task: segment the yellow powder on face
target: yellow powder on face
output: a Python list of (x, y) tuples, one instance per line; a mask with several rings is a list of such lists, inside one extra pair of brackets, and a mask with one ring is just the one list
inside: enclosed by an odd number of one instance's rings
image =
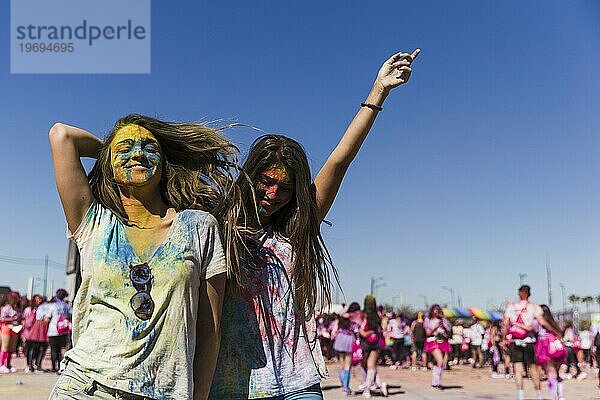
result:
[(118, 129), (116, 133), (111, 144), (111, 148), (117, 143), (121, 140), (126, 139), (132, 139), (136, 141), (147, 138), (151, 138), (157, 140), (155, 136), (151, 132), (145, 128), (141, 126), (133, 124), (128, 124)]
[[(158, 174), (160, 174), (160, 169), (162, 162), (162, 156), (159, 143), (155, 136), (147, 129), (138, 125), (128, 124), (119, 129), (115, 134), (110, 144), (111, 158), (111, 165), (116, 182), (123, 185), (136, 185), (145, 184)], [(133, 168), (134, 163), (139, 165)]]

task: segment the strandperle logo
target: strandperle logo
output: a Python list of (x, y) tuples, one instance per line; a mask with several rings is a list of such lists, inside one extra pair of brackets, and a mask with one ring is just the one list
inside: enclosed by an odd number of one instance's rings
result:
[(131, 19), (125, 25), (111, 26), (101, 26), (91, 25), (84, 19), (82, 23), (76, 27), (68, 26), (41, 26), (37, 25), (19, 26), (16, 27), (17, 40), (61, 41), (77, 39), (78, 40), (85, 40), (91, 46), (98, 40), (102, 39), (109, 40), (142, 40), (146, 39), (146, 27), (139, 25), (134, 25)]
[(11, 0), (11, 73), (150, 73), (150, 0)]

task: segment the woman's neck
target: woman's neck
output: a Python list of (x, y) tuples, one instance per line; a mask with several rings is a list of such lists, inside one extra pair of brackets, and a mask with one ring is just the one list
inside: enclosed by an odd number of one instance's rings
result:
[(161, 219), (165, 217), (167, 213), (168, 207), (164, 202), (159, 192), (155, 191), (151, 192), (146, 191), (141, 188), (137, 189), (125, 188), (121, 188), (120, 195), (123, 206), (128, 218), (129, 223), (140, 228), (151, 228), (159, 223)]
[(259, 215), (259, 223), (261, 227), (264, 227), (270, 224), (271, 222), (271, 216), (267, 216)]

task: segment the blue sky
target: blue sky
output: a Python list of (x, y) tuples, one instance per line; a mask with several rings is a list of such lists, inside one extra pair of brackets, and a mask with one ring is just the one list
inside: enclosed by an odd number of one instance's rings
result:
[[(387, 285), (377, 290), (380, 300), (390, 302), (402, 292), (406, 303), (422, 304), (421, 293), (431, 301), (449, 302), (449, 295), (441, 286), (453, 287), (467, 306), (487, 306), (515, 296), (519, 272), (526, 272), (536, 301), (545, 301), (545, 258), (552, 264), (555, 304), (561, 305), (559, 282), (565, 283), (568, 293), (597, 295), (600, 225), (600, 162), (597, 156), (600, 146), (600, 79), (597, 73), (600, 62), (600, 4), (594, 1), (560, 2), (534, 1), (527, 2), (429, 1), (415, 3), (395, 2), (178, 2), (175, 8), (170, 2), (152, 2), (152, 73), (147, 75), (11, 75), (9, 53), (9, 5), (3, 1), (0, 10), (3, 39), (0, 43), (0, 119), (3, 123), (1, 161), (0, 255), (66, 260), (63, 216), (54, 184), (47, 132), (55, 120), (77, 125), (103, 136), (119, 116), (133, 112), (175, 120), (230, 119), (294, 137), (306, 147), (315, 175), (365, 97), (381, 63), (397, 50), (422, 49), (409, 84), (393, 92), (348, 174), (328, 218), (334, 225), (322, 227), (340, 274), (347, 300), (361, 300), (369, 289), (369, 277), (385, 276)], [(0, 263), (0, 282), (24, 290), (28, 276), (41, 276), (41, 267)], [(228, 133), (244, 150), (257, 134), (248, 129)], [(51, 276), (60, 286), (61, 270), (51, 270)]]

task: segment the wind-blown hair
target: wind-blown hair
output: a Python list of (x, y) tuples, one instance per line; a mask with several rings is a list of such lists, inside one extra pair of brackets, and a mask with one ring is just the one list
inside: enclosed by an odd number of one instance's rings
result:
[(160, 189), (162, 198), (168, 207), (174, 208), (178, 211), (190, 208), (199, 208), (209, 212), (219, 220), (229, 207), (228, 201), (232, 199), (231, 193), (235, 190), (233, 173), (237, 168), (237, 147), (219, 133), (225, 128), (211, 128), (205, 125), (190, 123), (172, 123), (159, 120), (155, 118), (135, 114), (131, 114), (121, 118), (116, 122), (112, 131), (105, 140), (97, 160), (88, 177), (91, 190), (95, 199), (110, 210), (124, 223), (128, 223), (128, 218), (123, 206), (119, 192), (119, 186), (115, 181), (111, 161), (110, 145), (116, 134), (122, 127), (132, 124), (145, 128), (155, 136), (161, 148), (163, 162)]
[(270, 220), (274, 233), (286, 239), (291, 245), (293, 252), (293, 261), (296, 267), (291, 278), (294, 285), (296, 303), (305, 319), (311, 319), (319, 301), (324, 305), (331, 303), (331, 274), (338, 283), (337, 273), (332, 263), (331, 257), (321, 235), (320, 228), (321, 220), (318, 214), (315, 188), (312, 180), (307, 157), (301, 145), (293, 139), (280, 135), (269, 134), (260, 137), (254, 142), (242, 167), (244, 173), (237, 179), (241, 201), (232, 201), (233, 206), (228, 216), (227, 224), (235, 224), (239, 229), (229, 229), (228, 233), (238, 235), (234, 238), (226, 238), (226, 244), (233, 243), (236, 248), (226, 252), (230, 268), (229, 275), (235, 278), (239, 286), (245, 284), (241, 280), (241, 262), (252, 254), (245, 239), (259, 231), (260, 225), (255, 192), (253, 183), (259, 180), (262, 173), (275, 164), (283, 165), (294, 181), (294, 192), (290, 202), (270, 216)]

